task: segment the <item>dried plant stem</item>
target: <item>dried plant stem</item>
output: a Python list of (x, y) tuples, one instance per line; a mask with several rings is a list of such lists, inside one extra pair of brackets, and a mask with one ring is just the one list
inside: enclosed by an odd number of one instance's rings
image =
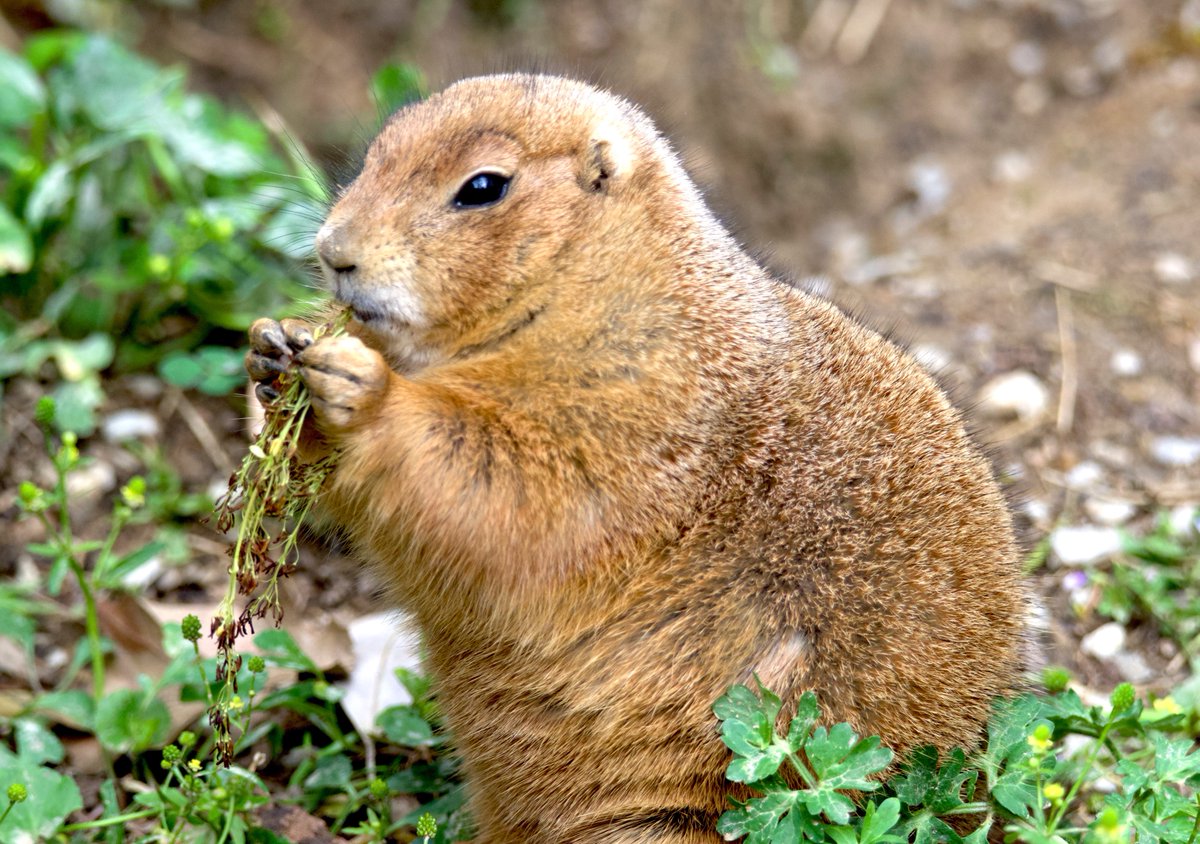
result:
[[(278, 580), (294, 571), (299, 530), (337, 459), (334, 453), (306, 463), (299, 453), (300, 440), (312, 403), (295, 366), (290, 366), (274, 383), (280, 397), (266, 407), (263, 428), (230, 481), (229, 489), (216, 504), (216, 526), (226, 532), (237, 522), (236, 539), (228, 552), (231, 559), (227, 591), (212, 621), (210, 634), (218, 643), (216, 678), (220, 685), (210, 701), (209, 718), (215, 734), (217, 759), (227, 765), (233, 762), (235, 748), (229, 713), (237, 708), (238, 674), (243, 660), (234, 648), (238, 637), (253, 631), (254, 620), (270, 615), (277, 625), (282, 619)], [(345, 316), (316, 329), (315, 337), (344, 333)], [(240, 613), (235, 609), (239, 595), (249, 599)]]

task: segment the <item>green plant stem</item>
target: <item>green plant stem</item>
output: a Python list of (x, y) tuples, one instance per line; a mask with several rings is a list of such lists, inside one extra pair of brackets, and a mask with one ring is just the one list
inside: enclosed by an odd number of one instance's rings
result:
[(8, 805), (0, 815), (0, 824), (2, 824), (4, 820), (8, 815), (11, 811), (15, 805), (11, 800)]
[(235, 806), (234, 796), (230, 795), (228, 809), (225, 815), (225, 823), (217, 842), (217, 844), (223, 844), (228, 840), (231, 830), (233, 820), (236, 814), (234, 810)]
[[(1110, 714), (1109, 722), (1105, 724), (1096, 740), (1092, 745), (1085, 760), (1085, 764), (1058, 808), (1051, 817), (1050, 826), (1043, 831), (1051, 835), (1076, 796), (1094, 765), (1100, 750), (1105, 744), (1111, 725), (1112, 716)], [(1040, 774), (1039, 776), (1039, 807), (1040, 805)]]
[(93, 565), (92, 580), (97, 584), (101, 582), (110, 563), (114, 546), (120, 534), (127, 522), (131, 512), (121, 504), (115, 508), (111, 528), (100, 549)]
[(159, 811), (155, 809), (146, 809), (138, 812), (129, 813), (101, 819), (65, 825), (59, 829), (63, 832), (71, 832), (108, 827), (156, 815)]
[(1195, 844), (1199, 832), (1200, 834), (1200, 794), (1196, 794), (1197, 808), (1197, 815), (1193, 824), (1192, 830), (1188, 839), (1187, 844)]
[(976, 814), (986, 812), (990, 812), (991, 808), (990, 804), (983, 802), (973, 802), (960, 805), (939, 814), (939, 816), (963, 815)]
[(98, 702), (103, 697), (105, 682), (104, 654), (101, 646), (99, 624), (94, 593), (82, 567), (71, 555), (68, 559), (68, 564), (75, 576), (84, 599), (85, 607), (85, 627), (90, 651), (93, 677), (93, 697)]

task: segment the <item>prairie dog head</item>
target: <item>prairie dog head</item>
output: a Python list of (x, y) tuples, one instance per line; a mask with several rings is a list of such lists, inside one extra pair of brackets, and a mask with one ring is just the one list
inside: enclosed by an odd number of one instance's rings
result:
[(368, 150), (362, 173), (343, 191), (316, 237), (317, 253), (336, 300), (347, 305), (397, 367), (415, 369), (503, 333), (509, 324), (535, 310), (548, 285), (603, 259), (605, 233), (637, 224), (633, 200), (657, 182), (686, 179), (649, 121), (627, 102), (578, 82), (547, 76), (506, 75), (468, 79), (393, 115)]

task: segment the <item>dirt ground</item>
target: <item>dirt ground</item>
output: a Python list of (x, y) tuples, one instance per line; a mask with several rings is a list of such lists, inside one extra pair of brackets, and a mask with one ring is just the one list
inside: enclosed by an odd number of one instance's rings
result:
[[(1017, 515), (1031, 546), (1055, 526), (1138, 527), (1158, 509), (1200, 504), (1200, 36), (1200, 2), (1175, 0), (646, 0), (475, 0), (204, 2), (140, 6), (140, 48), (163, 61), (188, 63), (194, 84), (263, 114), (276, 113), (320, 159), (335, 165), (355, 156), (377, 121), (366, 87), (372, 71), (386, 60), (410, 62), (425, 71), (433, 89), (465, 75), (515, 67), (562, 71), (601, 83), (645, 106), (676, 144), (724, 220), (779, 273), (803, 279), (911, 346), (971, 408), (1003, 474), (1017, 492)], [(237, 401), (201, 400), (140, 380), (113, 385), (110, 406), (151, 408), (162, 417), (163, 447), (187, 484), (200, 490), (224, 479), (242, 447), (242, 409)], [(1131, 678), (1118, 662), (1079, 652), (1077, 642), (1103, 620), (1072, 608), (1062, 581), (1073, 567), (1053, 555), (1035, 577), (1049, 608), (1049, 656), (1098, 689), (1128, 678), (1161, 693), (1186, 676), (1179, 656), (1145, 629), (1129, 631), (1145, 670)], [(364, 575), (328, 545), (310, 545), (290, 591), (293, 607), (319, 628), (377, 608)], [(185, 528), (195, 562), (166, 572), (149, 589), (162, 604), (205, 603), (224, 582), (218, 537), (201, 525)], [(5, 2), (7, 20), (18, 29), (42, 24), (35, 4)], [(4, 566), (20, 565), (28, 524), (1, 541)], [(121, 475), (128, 460), (119, 449), (97, 442), (92, 451)], [(12, 421), (36, 389), (16, 385), (4, 412)], [(14, 451), (4, 478), (6, 508), (23, 470)], [(15, 422), (19, 446), (34, 436)]]

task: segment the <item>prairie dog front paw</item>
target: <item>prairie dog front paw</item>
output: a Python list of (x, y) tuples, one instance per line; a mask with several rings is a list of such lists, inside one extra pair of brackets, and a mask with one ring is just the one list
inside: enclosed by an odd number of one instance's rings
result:
[(383, 357), (354, 336), (344, 335), (318, 339), (296, 355), (302, 378), (310, 393), (318, 427), (323, 433), (335, 435), (351, 428), (374, 412), (387, 390), (390, 371)]

